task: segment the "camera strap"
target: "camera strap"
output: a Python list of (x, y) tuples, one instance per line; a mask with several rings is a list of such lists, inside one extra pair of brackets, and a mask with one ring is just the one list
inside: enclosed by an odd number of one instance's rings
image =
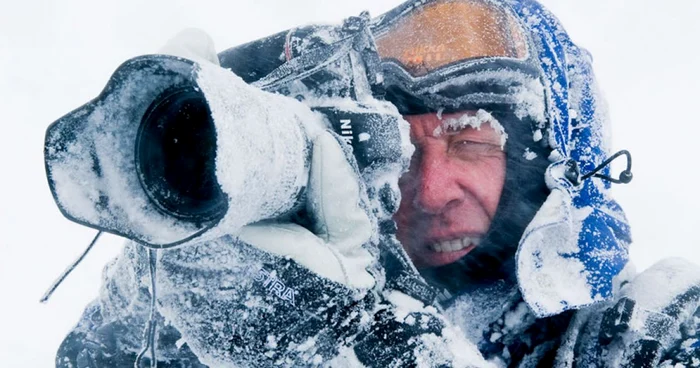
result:
[(103, 233), (103, 231), (99, 231), (88, 246), (78, 258), (68, 266), (60, 276), (54, 281), (50, 287), (45, 293), (40, 300), (41, 303), (46, 303), (55, 291), (60, 285), (68, 276), (82, 261), (94, 246), (100, 237)]

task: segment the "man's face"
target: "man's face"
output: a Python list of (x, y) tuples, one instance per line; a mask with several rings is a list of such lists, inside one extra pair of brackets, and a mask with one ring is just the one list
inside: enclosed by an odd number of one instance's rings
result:
[[(405, 116), (411, 127), (411, 139), (416, 148), (409, 171), (401, 177), (399, 184), (402, 195), (400, 207), (395, 216), (398, 227), (397, 236), (417, 268), (435, 267), (452, 263), (464, 256), (478, 245), (489, 228), (498, 205), (505, 179), (506, 159), (502, 147), (501, 134), (486, 121), (477, 129), (469, 127), (446, 129), (445, 123), (476, 114), (468, 111), (451, 114), (444, 114), (441, 120), (435, 113)], [(460, 124), (446, 124), (453, 127)]]

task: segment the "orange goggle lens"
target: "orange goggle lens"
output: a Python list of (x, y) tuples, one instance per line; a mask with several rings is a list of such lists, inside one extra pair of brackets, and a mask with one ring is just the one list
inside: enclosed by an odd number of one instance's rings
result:
[(401, 17), (384, 31), (374, 36), (380, 57), (385, 61), (390, 60), (398, 63), (410, 74), (415, 77), (423, 76), (434, 70), (463, 61), (471, 59), (500, 57), (524, 60), (528, 57), (528, 46), (524, 32), (518, 21), (507, 11), (485, 0), (440, 0), (420, 7)]

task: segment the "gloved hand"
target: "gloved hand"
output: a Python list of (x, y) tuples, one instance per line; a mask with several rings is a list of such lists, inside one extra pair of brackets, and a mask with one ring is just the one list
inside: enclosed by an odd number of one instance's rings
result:
[[(374, 278), (366, 271), (375, 258), (362, 246), (369, 243), (374, 225), (368, 216), (366, 204), (361, 204), (364, 193), (357, 170), (350, 165), (351, 154), (343, 149), (330, 132), (319, 131), (314, 133), (311, 170), (307, 190), (308, 201), (306, 211), (312, 230), (291, 222), (269, 221), (246, 226), (237, 234), (240, 240), (270, 253), (291, 259), (321, 276), (350, 287), (368, 289), (374, 285)], [(199, 29), (186, 29), (167, 42), (159, 52), (182, 57), (203, 63), (219, 64), (213, 41), (209, 35)]]
[[(462, 338), (460, 332), (451, 329), (436, 309), (397, 291), (382, 290), (383, 270), (377, 263), (376, 222), (367, 206), (366, 193), (350, 150), (331, 132), (322, 132), (313, 138), (306, 205), (297, 221), (286, 219), (270, 220), (246, 226), (235, 236), (224, 237), (216, 241), (160, 253), (158, 309), (182, 334), (189, 347), (206, 365), (239, 364), (246, 366), (316, 366), (325, 364), (359, 366), (487, 366), (474, 346)], [(192, 42), (211, 42), (206, 36), (189, 31), (169, 43), (163, 51), (198, 60), (212, 60), (213, 55), (195, 55), (202, 51), (212, 52), (213, 46), (187, 46)]]
[[(120, 256), (105, 268), (103, 288), (97, 301), (88, 307), (79, 324), (64, 341), (57, 355), (57, 366), (82, 368), (143, 365), (155, 357), (161, 367), (240, 366), (250, 367), (291, 366), (371, 367), (440, 366), (487, 366), (474, 345), (463, 339), (461, 332), (451, 329), (436, 308), (416, 299), (429, 300), (431, 294), (411, 267), (393, 267), (386, 273), (378, 263), (380, 245), (398, 246), (390, 231), (378, 237), (373, 211), (366, 207), (366, 193), (350, 150), (332, 134), (321, 129), (317, 134), (307, 134), (313, 142), (304, 208), (293, 218), (275, 219), (247, 226), (232, 234), (209, 241), (156, 251), (129, 242)], [(217, 62), (211, 39), (201, 31), (189, 30), (178, 36), (161, 51), (195, 60), (200, 63)], [(382, 253), (383, 262), (397, 262), (396, 257)]]
[(295, 223), (274, 221), (264, 222), (247, 226), (240, 232), (239, 239), (258, 248), (279, 256), (292, 259), (320, 276), (351, 288), (370, 289), (376, 282), (366, 269), (376, 260), (363, 245), (369, 243), (374, 227), (361, 201), (363, 191), (357, 171), (348, 163), (349, 159), (332, 133), (324, 132), (317, 137), (313, 144), (313, 148), (309, 182), (307, 188), (307, 199), (306, 214), (313, 231)]
[(376, 259), (363, 246), (368, 245), (373, 226), (361, 203), (361, 183), (340, 144), (331, 134), (323, 132), (314, 140), (307, 194), (306, 218), (309, 222), (309, 229), (290, 221), (272, 220), (246, 226), (236, 238), (229, 236), (216, 241), (160, 252), (158, 287), (159, 311), (183, 334), (183, 338), (204, 363), (209, 365), (232, 364), (250, 366), (269, 366), (276, 362), (285, 365), (317, 365), (330, 359), (343, 344), (348, 344), (361, 329), (361, 319), (370, 320), (375, 300), (374, 294), (367, 291), (375, 285), (375, 279), (367, 270)]
[(700, 366), (700, 282), (700, 267), (683, 259), (667, 259), (656, 264), (635, 277), (621, 287), (619, 300), (602, 307), (593, 307), (588, 311), (579, 312), (570, 331), (575, 331), (575, 336), (569, 336), (567, 341), (574, 354), (569, 354), (568, 365), (606, 367), (675, 367), (679, 364), (684, 367)]

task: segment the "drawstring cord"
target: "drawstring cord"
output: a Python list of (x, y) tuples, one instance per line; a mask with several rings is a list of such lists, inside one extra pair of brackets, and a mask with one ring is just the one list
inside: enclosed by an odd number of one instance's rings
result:
[[(149, 352), (151, 357), (150, 368), (157, 368), (156, 345), (156, 315), (157, 311), (156, 300), (156, 276), (157, 250), (149, 247), (148, 251), (151, 298), (149, 319), (144, 330), (143, 347), (137, 356), (133, 367), (139, 368), (142, 359), (146, 352)], [(94, 246), (103, 233), (99, 231), (89, 245), (83, 252), (61, 275), (50, 287), (40, 300), (41, 303), (46, 303), (55, 291), (69, 275), (82, 261)]]
[(55, 291), (75, 268), (79, 265), (89, 252), (94, 246), (102, 234), (104, 232), (99, 231), (93, 239), (89, 245), (77, 259), (70, 265), (64, 271), (54, 282), (51, 286), (45, 293), (40, 300), (41, 303), (46, 303)]
[[(620, 150), (604, 161), (590, 172), (581, 176), (580, 173), (577, 162), (570, 158), (566, 163), (565, 177), (573, 184), (577, 186), (581, 184), (583, 181), (592, 177), (596, 177), (617, 184), (627, 184), (631, 182), (633, 178), (632, 170), (632, 158), (630, 152), (626, 150)], [(614, 178), (604, 174), (598, 173), (605, 168), (616, 159), (623, 155), (627, 158), (627, 164), (626, 169), (619, 174), (618, 178)]]
[(144, 330), (143, 343), (142, 349), (138, 354), (134, 363), (134, 368), (140, 368), (140, 363), (146, 352), (150, 352), (150, 368), (157, 368), (156, 345), (156, 314), (157, 310), (156, 303), (156, 276), (157, 250), (149, 248), (148, 251), (149, 269), (151, 288), (151, 298), (149, 319)]
[[(581, 178), (582, 181), (587, 179), (593, 176), (609, 181), (616, 184), (626, 184), (630, 183), (633, 177), (631, 170), (632, 162), (632, 158), (630, 153), (626, 150), (621, 150), (616, 153), (609, 158), (604, 161), (598, 166), (593, 170), (587, 174), (583, 175)], [(597, 173), (600, 171), (621, 155), (625, 155), (627, 158), (627, 168), (620, 173), (618, 179), (613, 178), (603, 174)]]

